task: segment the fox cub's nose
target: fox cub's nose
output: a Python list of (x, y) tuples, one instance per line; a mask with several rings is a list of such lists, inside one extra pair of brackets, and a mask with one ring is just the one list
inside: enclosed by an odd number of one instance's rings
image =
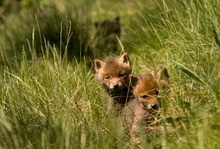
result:
[(118, 88), (120, 86), (117, 84), (113, 84), (114, 89), (115, 88)]
[(155, 104), (151, 104), (151, 108), (156, 110), (157, 109), (157, 105)]

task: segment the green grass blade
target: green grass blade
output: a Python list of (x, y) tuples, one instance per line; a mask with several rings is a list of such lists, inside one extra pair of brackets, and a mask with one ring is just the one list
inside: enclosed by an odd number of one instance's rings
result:
[(204, 86), (206, 86), (206, 83), (202, 80), (193, 72), (189, 69), (187, 68), (182, 64), (176, 61), (172, 60), (170, 60), (170, 64), (174, 65), (179, 69), (190, 77), (197, 82), (203, 85)]

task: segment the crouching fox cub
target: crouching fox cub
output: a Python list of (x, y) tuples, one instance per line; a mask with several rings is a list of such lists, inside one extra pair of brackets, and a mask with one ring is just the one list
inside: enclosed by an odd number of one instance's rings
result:
[[(135, 99), (131, 100), (126, 106), (123, 111), (123, 116), (125, 116), (126, 122), (130, 130), (130, 135), (137, 135), (140, 126), (148, 127), (147, 130), (149, 130), (150, 126), (150, 124), (154, 123), (154, 119), (155, 120), (161, 105), (160, 103), (159, 94), (159, 90), (161, 87), (163, 88), (164, 83), (168, 81), (166, 81), (161, 79), (161, 78), (162, 77), (158, 78), (150, 73), (148, 73), (140, 77), (140, 78), (134, 90)], [(164, 71), (168, 72), (166, 68), (162, 68), (164, 69), (160, 72), (163, 76)]]
[(133, 88), (137, 82), (138, 78), (134, 76), (131, 74), (132, 70), (131, 63), (130, 59), (127, 53), (124, 53), (120, 58), (112, 57), (108, 57), (102, 61), (103, 60), (96, 59), (94, 60), (94, 64), (96, 73), (96, 77), (99, 82), (107, 93), (106, 95), (107, 105), (109, 111), (112, 107), (117, 111), (115, 112), (119, 112), (124, 108), (125, 104), (133, 98)]

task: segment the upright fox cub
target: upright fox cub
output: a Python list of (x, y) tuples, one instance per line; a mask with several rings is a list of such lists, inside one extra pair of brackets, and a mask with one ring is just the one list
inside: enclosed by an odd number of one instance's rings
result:
[(127, 53), (125, 53), (119, 58), (111, 57), (107, 57), (104, 61), (97, 59), (94, 60), (94, 64), (96, 73), (96, 77), (99, 82), (100, 83), (107, 93), (107, 98), (106, 96), (107, 102), (108, 110), (110, 110), (112, 106), (118, 111), (121, 111), (127, 102), (133, 98), (133, 91), (132, 93), (133, 88), (139, 79), (131, 74), (132, 70), (131, 63), (130, 59)]
[(95, 25), (96, 31), (95, 38), (94, 43), (95, 41), (95, 48), (97, 56), (98, 57), (104, 57), (112, 53), (117, 54), (119, 54), (119, 46), (118, 41), (116, 37), (120, 38), (121, 32), (121, 28), (120, 19), (118, 15), (117, 17), (112, 20), (105, 20), (102, 22), (96, 22)]
[[(135, 135), (138, 133), (140, 125), (145, 125), (152, 123), (152, 120), (156, 119), (155, 115), (158, 111), (161, 105), (160, 103), (159, 94), (159, 89), (164, 86), (164, 82), (170, 83), (166, 81), (161, 79), (156, 76), (152, 75), (151, 73), (147, 73), (140, 78), (134, 90), (135, 99), (130, 101), (127, 105), (123, 112), (124, 117), (125, 115), (126, 121), (127, 123), (130, 128), (130, 133), (131, 135)], [(160, 73), (162, 76), (165, 71), (167, 72), (167, 68), (164, 68), (159, 72), (157, 74)], [(168, 75), (165, 77), (169, 77)]]
[(113, 34), (118, 35), (116, 36), (120, 37), (121, 31), (120, 19), (118, 15), (114, 20), (106, 20), (100, 23), (99, 22), (95, 22), (95, 24), (94, 24), (97, 29), (96, 36), (100, 36), (101, 35), (105, 37), (110, 35)]

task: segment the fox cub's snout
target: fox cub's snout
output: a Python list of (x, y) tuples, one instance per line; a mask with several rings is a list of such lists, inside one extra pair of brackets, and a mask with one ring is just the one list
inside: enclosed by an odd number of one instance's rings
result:
[(96, 73), (96, 76), (98, 80), (104, 87), (108, 89), (117, 91), (122, 89), (128, 85), (129, 83), (129, 76), (131, 73), (131, 63), (127, 53), (124, 53), (119, 59), (117, 58), (111, 57), (107, 57), (104, 61), (97, 59), (94, 60), (94, 64)]

